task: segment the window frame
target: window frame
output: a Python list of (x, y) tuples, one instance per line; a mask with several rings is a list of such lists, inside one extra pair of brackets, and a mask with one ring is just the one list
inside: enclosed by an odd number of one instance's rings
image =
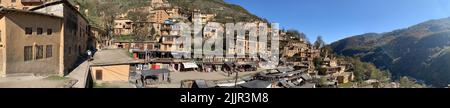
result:
[(35, 53), (35, 59), (37, 60), (44, 59), (44, 45), (36, 45), (35, 50), (36, 50)]
[(49, 58), (53, 57), (53, 45), (46, 45), (45, 50), (45, 58)]
[(51, 36), (53, 34), (53, 30), (50, 28), (48, 28), (47, 31), (47, 35)]
[(95, 71), (95, 80), (103, 80), (103, 70), (99, 69)]
[(38, 27), (36, 30), (36, 34), (39, 35), (43, 35), (44, 31), (43, 28)]
[(33, 59), (33, 46), (24, 46), (24, 60), (25, 62), (30, 61), (34, 60)]
[(33, 35), (33, 28), (31, 27), (25, 27), (25, 34), (26, 36), (30, 36)]

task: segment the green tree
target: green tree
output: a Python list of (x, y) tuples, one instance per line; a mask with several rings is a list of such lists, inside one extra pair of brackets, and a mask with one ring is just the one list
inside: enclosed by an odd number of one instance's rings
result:
[(413, 81), (413, 79), (409, 77), (404, 76), (400, 78), (399, 83), (400, 88), (421, 88), (425, 87), (424, 85), (416, 83), (417, 82)]
[(375, 79), (381, 82), (387, 82), (390, 80), (391, 74), (387, 71), (383, 71), (376, 68), (376, 66), (370, 63), (362, 62), (357, 58), (348, 57), (344, 57), (343, 60), (352, 64), (352, 69), (354, 73), (356, 81), (362, 82), (363, 81), (370, 79)]
[(326, 44), (324, 40), (323, 42), (322, 36), (318, 36), (314, 44), (315, 47), (319, 49), (325, 46)]
[(320, 58), (314, 58), (313, 62), (314, 60), (314, 65), (317, 71), (318, 69), (319, 71), (322, 61), (322, 59)]
[(141, 11), (131, 11), (129, 12), (128, 13), (128, 17), (127, 15), (128, 19), (129, 19), (135, 22), (143, 21), (147, 21), (148, 17), (150, 14), (149, 12)]
[(286, 36), (293, 40), (297, 40), (302, 39), (308, 42), (309, 44), (309, 41), (305, 34), (298, 31), (299, 30), (292, 29), (290, 29), (286, 31)]
[(313, 79), (313, 83), (314, 82), (320, 86), (322, 86), (326, 85), (326, 84), (328, 81), (328, 79), (324, 77), (320, 77), (322, 78), (317, 78)]

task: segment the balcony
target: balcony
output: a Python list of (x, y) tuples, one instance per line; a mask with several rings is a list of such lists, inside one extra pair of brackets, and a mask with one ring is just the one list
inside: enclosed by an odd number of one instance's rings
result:
[(123, 25), (123, 28), (126, 29), (132, 29), (132, 26), (130, 25)]

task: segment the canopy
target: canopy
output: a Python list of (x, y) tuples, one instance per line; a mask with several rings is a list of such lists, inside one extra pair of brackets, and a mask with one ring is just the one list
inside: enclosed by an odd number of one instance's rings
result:
[(186, 63), (182, 63), (185, 69), (186, 67), (186, 69), (193, 68), (198, 68), (197, 64), (196, 64), (192, 62), (184, 62)]

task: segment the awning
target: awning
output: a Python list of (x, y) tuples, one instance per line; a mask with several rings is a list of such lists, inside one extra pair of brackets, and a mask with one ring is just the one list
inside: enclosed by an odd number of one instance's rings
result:
[(185, 69), (186, 67), (186, 69), (193, 68), (198, 68), (197, 64), (196, 64), (192, 62), (184, 62), (186, 63), (182, 63)]

